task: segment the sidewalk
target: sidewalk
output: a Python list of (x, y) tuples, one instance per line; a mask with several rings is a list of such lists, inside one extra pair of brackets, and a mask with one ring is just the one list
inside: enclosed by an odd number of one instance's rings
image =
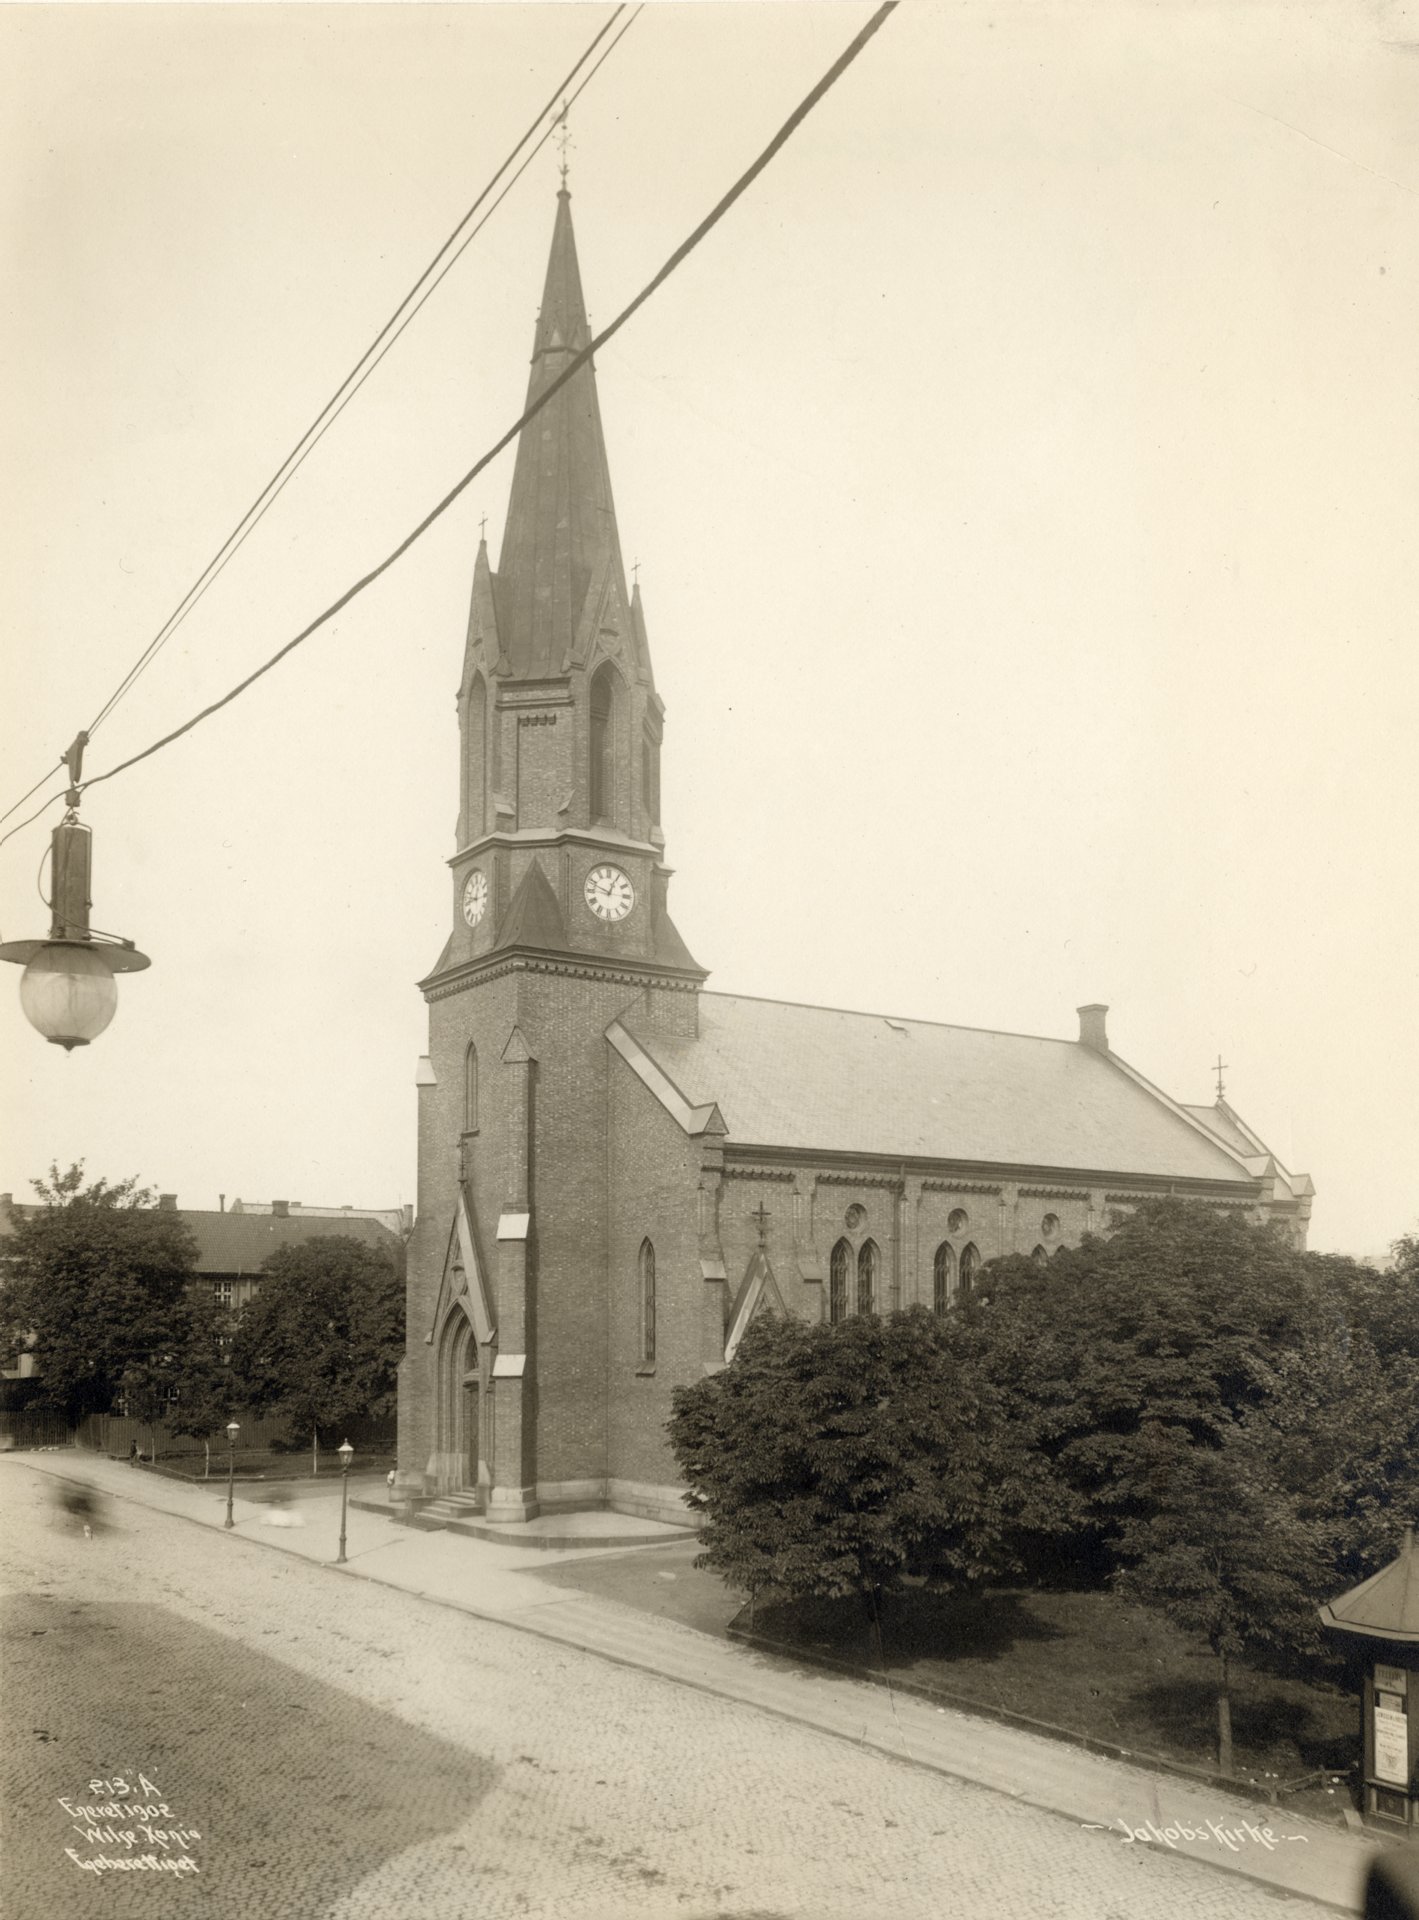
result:
[[(1364, 1876), (1380, 1843), (1261, 1803), (1250, 1803), (868, 1683), (805, 1667), (540, 1577), (556, 1566), (619, 1550), (590, 1546), (554, 1552), (412, 1529), (363, 1505), (348, 1512), (347, 1565), (334, 1567), (339, 1528), (339, 1487), (333, 1478), (296, 1496), (304, 1525), (280, 1529), (269, 1526), (270, 1504), (236, 1493), (234, 1527), (245, 1539), (523, 1631), (743, 1703), (1049, 1811), (1098, 1832), (1100, 1845), (1149, 1845), (1181, 1854), (1283, 1891), (1352, 1912), (1362, 1909)], [(20, 1468), (86, 1482), (111, 1496), (221, 1530), (227, 1491), (217, 1480), (191, 1487), (86, 1454), (67, 1451), (3, 1456), (0, 1471)]]

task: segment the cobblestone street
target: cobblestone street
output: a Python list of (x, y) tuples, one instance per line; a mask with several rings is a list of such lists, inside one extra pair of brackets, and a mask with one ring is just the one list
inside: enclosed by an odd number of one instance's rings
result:
[[(1305, 1920), (1331, 1910), (1105, 1834), (726, 1701), (120, 1499), (93, 1540), (55, 1513), (51, 1480), (11, 1462), (0, 1485), (4, 1507), (6, 1911), (19, 1919), (202, 1913), (216, 1920), (382, 1920), (544, 1915), (573, 1920), (618, 1916), (1069, 1916), (1071, 1920), (1272, 1920), (1280, 1910)], [(198, 1872), (92, 1873), (75, 1862), (123, 1850), (90, 1837), (64, 1809), (118, 1799), (118, 1781), (136, 1798), (157, 1791), (170, 1857), (185, 1850)]]

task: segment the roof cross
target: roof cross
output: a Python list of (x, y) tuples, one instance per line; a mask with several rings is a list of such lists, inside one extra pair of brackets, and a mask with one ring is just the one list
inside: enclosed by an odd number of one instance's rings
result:
[(1219, 1104), (1223, 1101), (1225, 1089), (1223, 1078), (1223, 1073), (1228, 1063), (1223, 1062), (1220, 1052), (1214, 1069), (1217, 1075), (1217, 1100)]
[(748, 1216), (757, 1223), (760, 1247), (765, 1247), (768, 1223), (772, 1216), (761, 1201), (757, 1209), (753, 1210)]
[(571, 141), (568, 121), (570, 102), (564, 97), (560, 111), (554, 122), (558, 129), (556, 137), (560, 153), (560, 175), (565, 189), (569, 171), (568, 152)]

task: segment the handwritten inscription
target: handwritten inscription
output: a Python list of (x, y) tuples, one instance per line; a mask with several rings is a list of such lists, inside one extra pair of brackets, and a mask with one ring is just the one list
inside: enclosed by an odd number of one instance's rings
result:
[(152, 1872), (186, 1877), (202, 1871), (189, 1848), (203, 1837), (199, 1829), (182, 1823), (156, 1783), (140, 1773), (133, 1782), (122, 1776), (87, 1781), (88, 1799), (58, 1797), (58, 1802), (83, 1846), (66, 1845), (65, 1853), (77, 1869), (98, 1875), (113, 1872)]
[(1248, 1842), (1263, 1845), (1268, 1852), (1287, 1841), (1308, 1842), (1308, 1835), (1292, 1833), (1277, 1833), (1269, 1826), (1244, 1819), (1232, 1827), (1210, 1819), (1204, 1827), (1175, 1822), (1163, 1828), (1151, 1820), (1136, 1828), (1120, 1819), (1108, 1824), (1091, 1822), (1081, 1823), (1086, 1829), (1117, 1833), (1127, 1844), (1152, 1844), (1177, 1849), (1180, 1843), (1219, 1844), (1231, 1852), (1239, 1852)]

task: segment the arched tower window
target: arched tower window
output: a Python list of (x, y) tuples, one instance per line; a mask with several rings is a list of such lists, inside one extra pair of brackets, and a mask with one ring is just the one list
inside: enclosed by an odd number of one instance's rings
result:
[(964, 1298), (971, 1293), (975, 1277), (980, 1265), (980, 1255), (973, 1242), (961, 1252), (959, 1267), (959, 1294)]
[(1035, 1264), (1042, 1267), (1048, 1264), (1049, 1256), (1044, 1244), (1037, 1244), (1031, 1253), (1031, 1258)]
[(936, 1250), (933, 1267), (933, 1310), (939, 1314), (945, 1313), (950, 1305), (954, 1288), (954, 1253), (949, 1243), (942, 1243)]
[(465, 721), (464, 758), (464, 802), (466, 839), (471, 841), (481, 836), (485, 828), (485, 764), (487, 696), (485, 683), (481, 675), (476, 675), (468, 697)]
[(470, 1042), (465, 1052), (464, 1093), (464, 1111), (463, 1128), (465, 1132), (475, 1132), (478, 1128), (478, 1064), (476, 1046)]
[(871, 1314), (877, 1311), (878, 1283), (880, 1260), (879, 1250), (875, 1241), (868, 1239), (859, 1250), (857, 1262), (857, 1313), (862, 1314)]
[(655, 1254), (653, 1245), (648, 1238), (642, 1241), (639, 1257), (640, 1306), (640, 1362), (643, 1367), (654, 1366), (656, 1356), (656, 1287)]
[(612, 819), (615, 803), (614, 754), (616, 690), (615, 670), (606, 662), (594, 676), (591, 684), (590, 716), (589, 812), (592, 823)]
[(833, 1246), (830, 1260), (829, 1299), (829, 1318), (832, 1323), (839, 1323), (847, 1318), (848, 1306), (848, 1274), (852, 1256), (849, 1243), (843, 1238)]

